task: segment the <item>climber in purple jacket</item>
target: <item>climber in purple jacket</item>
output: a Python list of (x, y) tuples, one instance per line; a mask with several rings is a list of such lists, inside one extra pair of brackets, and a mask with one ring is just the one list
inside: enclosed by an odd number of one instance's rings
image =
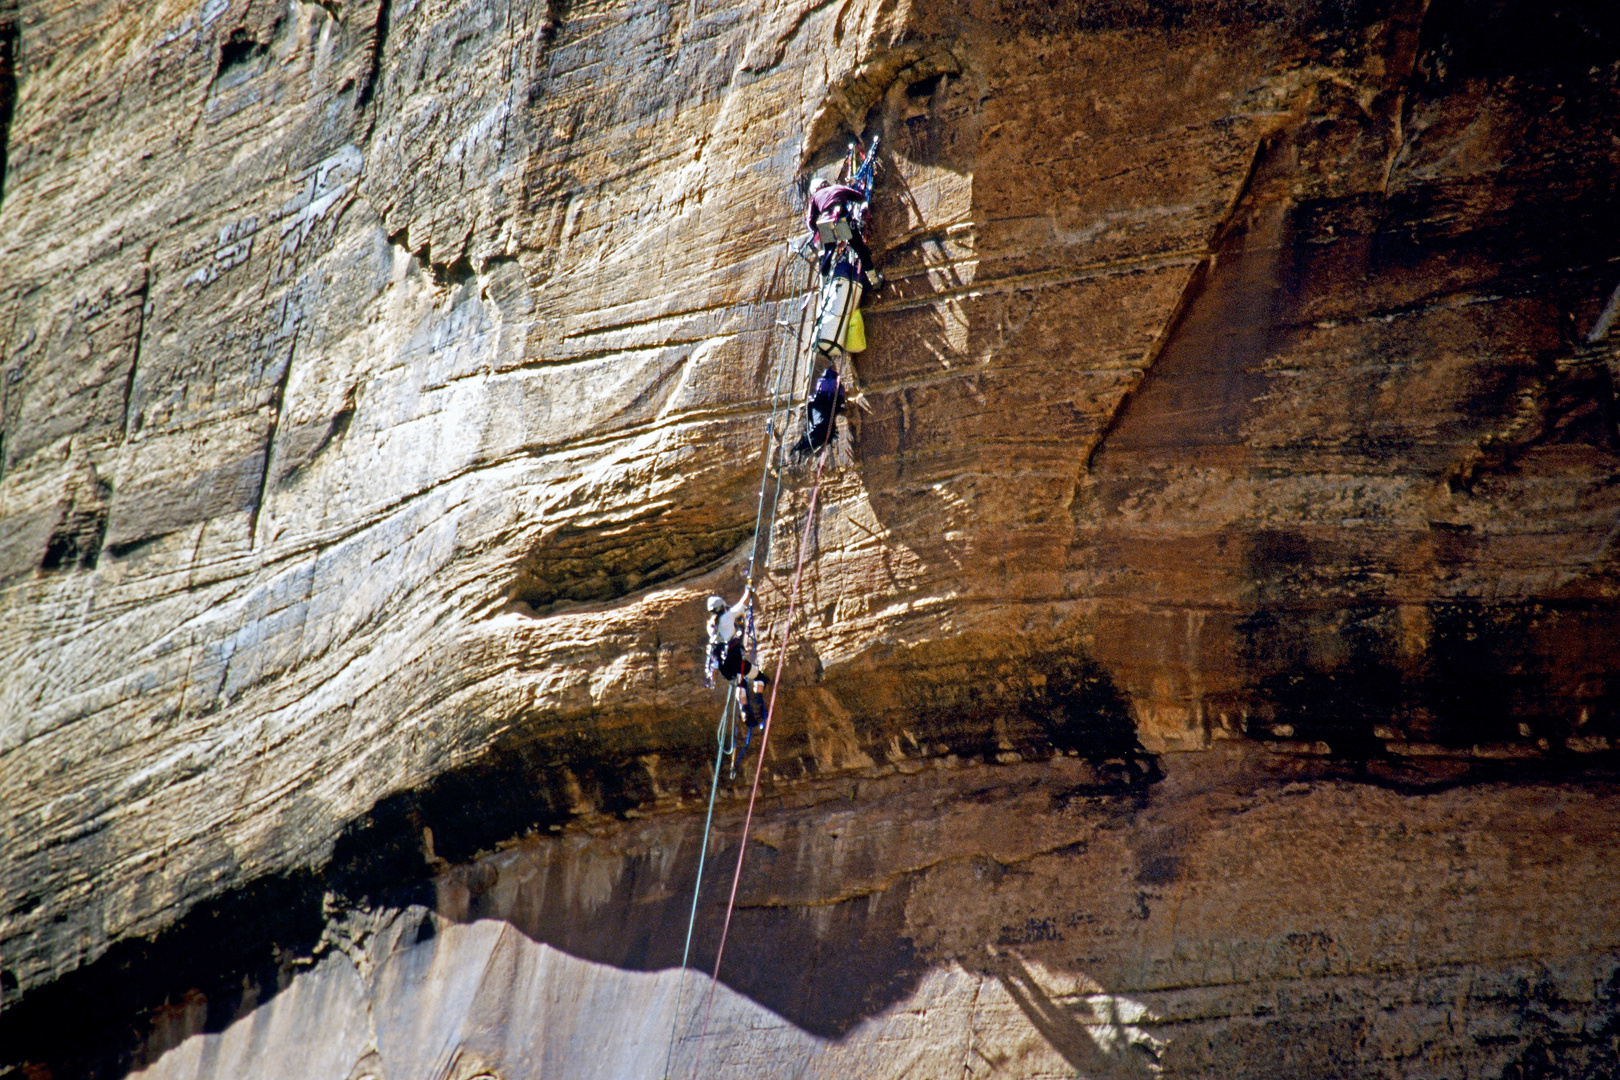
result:
[(868, 290), (874, 292), (882, 287), (882, 276), (875, 271), (871, 251), (862, 236), (867, 200), (860, 190), (843, 184), (833, 184), (823, 178), (818, 178), (811, 183), (805, 221), (811, 242), (821, 250), (820, 271), (823, 276), (829, 274), (838, 239), (842, 240), (858, 260), (857, 273)]

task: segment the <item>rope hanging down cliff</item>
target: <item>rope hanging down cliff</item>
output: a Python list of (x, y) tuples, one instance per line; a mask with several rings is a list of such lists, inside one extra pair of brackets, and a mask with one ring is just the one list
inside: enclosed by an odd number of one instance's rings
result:
[(711, 980), (706, 997), (704, 1020), (694, 1058), (693, 1076), (697, 1077), (703, 1043), (706, 1038), (708, 1023), (734, 907), (765, 758), (778, 691), (799, 594), (805, 557), (808, 550), (827, 452), (824, 448), (818, 458), (814, 479), (811, 487), (805, 534), (801, 540), (774, 678), (771, 685), (771, 698), (766, 710), (759, 751), (735, 867)]
[[(815, 472), (811, 482), (804, 534), (800, 541), (769, 700), (765, 708), (758, 757), (709, 989), (692, 1072), (696, 1078), (737, 894), (789, 641), (792, 633), (826, 463), (836, 432), (835, 418), (845, 399), (835, 361), (865, 347), (858, 306), (863, 285), (875, 290), (883, 285), (864, 241), (877, 146), (877, 140), (859, 157), (853, 144), (844, 169), (851, 182), (834, 186), (823, 181), (813, 186), (806, 222), (813, 232), (799, 252), (815, 242), (822, 246), (820, 292), (812, 354), (827, 365), (806, 401), (805, 433), (793, 450), (800, 456), (816, 453)], [(748, 616), (747, 633), (753, 638), (753, 582), (767, 480), (762, 478), (753, 549), (750, 554), (744, 598)], [(716, 767), (687, 936), (687, 952), (683, 953), (683, 970), (687, 962), (703, 863), (706, 854), (719, 761), (717, 754)], [(675, 1034), (679, 1024), (680, 997), (678, 993), (666, 1073), (672, 1060)], [(770, 516), (774, 525), (780, 505), (782, 467)], [(750, 707), (747, 692), (739, 683), (738, 703), (745, 711)], [(739, 679), (747, 677), (748, 668), (738, 665), (733, 672)], [(766, 473), (770, 472), (769, 426), (767, 432)], [(750, 662), (757, 657), (757, 641), (751, 641)]]
[[(749, 662), (758, 661), (752, 586), (762, 538), (774, 528), (781, 499), (784, 471), (778, 452), (785, 440), (780, 438), (778, 423), (784, 413), (791, 409), (791, 397), (783, 394), (783, 376), (790, 366), (778, 360), (772, 390), (772, 408), (766, 425), (762, 472), (756, 510), (756, 520), (745, 577), (749, 587), (744, 591), (747, 604), (745, 632), (749, 642)], [(732, 759), (731, 774), (735, 776), (737, 749), (735, 731), (736, 696), (728, 691), (716, 732), (716, 752), (710, 791), (681, 964), (683, 972), (688, 966), (710, 835), (722, 761), (729, 751)], [(798, 365), (797, 343), (803, 339), (804, 305), (800, 305), (800, 324), (796, 327), (778, 319), (777, 326), (794, 329), (794, 347), (784, 352), (793, 359), (789, 383), (796, 381)], [(669, 1074), (679, 1024), (685, 981), (678, 990), (666, 1059), (665, 1076)], [(770, 525), (765, 524), (766, 497), (773, 473), (776, 478), (776, 488), (771, 500)], [(769, 290), (774, 293), (786, 268), (779, 262)], [(706, 676), (716, 667), (711, 651)], [(778, 458), (774, 469), (772, 463), (773, 456)]]
[[(865, 346), (858, 307), (864, 287), (881, 287), (864, 238), (878, 142), (860, 155), (852, 144), (845, 166), (848, 182), (835, 185), (820, 177), (812, 184), (805, 222), (809, 234), (796, 253), (819, 244), (821, 279), (812, 348), (814, 357), (827, 366), (815, 379), (805, 410), (804, 434), (793, 447), (792, 456), (800, 462), (828, 447), (837, 436), (836, 417), (844, 405), (843, 380), (836, 363)], [(735, 692), (739, 713), (746, 725), (742, 750), (746, 752), (755, 728), (763, 726), (765, 676), (759, 668), (754, 586), (764, 524), (771, 455), (781, 397), (782, 364), (778, 363), (771, 415), (765, 434), (764, 463), (754, 533), (742, 597), (730, 607), (721, 596), (709, 596), (708, 648), (704, 682), (710, 686), (716, 671)], [(771, 502), (771, 530), (781, 501), (783, 461), (778, 464), (776, 497)], [(772, 284), (779, 283), (783, 268), (779, 262)], [(736, 754), (733, 750), (731, 775), (735, 776)], [(799, 374), (796, 355), (793, 375)]]
[[(728, 694), (716, 732), (717, 747), (698, 865), (681, 964), (681, 971), (687, 970), (710, 831), (722, 760), (726, 751), (727, 726), (731, 715), (734, 698)], [(664, 1074), (668, 1079), (678, 1027), (684, 988), (684, 977), (678, 987)]]

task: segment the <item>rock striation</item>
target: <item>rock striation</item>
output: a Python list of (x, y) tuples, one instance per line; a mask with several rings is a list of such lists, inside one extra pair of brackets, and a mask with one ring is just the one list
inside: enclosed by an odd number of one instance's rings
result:
[[(713, 1068), (849, 1075), (1597, 1075), (1614, 1067), (1620, 940), (1612, 915), (1615, 764), (1620, 746), (1620, 351), (1620, 14), (1596, 0), (1260, 0), (896, 3), (399, 0), (0, 0), (0, 928), (0, 1064), (64, 1075), (333, 1075), (654, 1075), (676, 995), (709, 993), (678, 965), (720, 703), (701, 684), (702, 597), (741, 588), (761, 506), (762, 639), (784, 670), (733, 952), (720, 972)], [(867, 303), (868, 347), (849, 372), (860, 397), (812, 516), (805, 473), (760, 502), (773, 407), (804, 386), (806, 266), (789, 255), (806, 181), (858, 136), (882, 138), (873, 238), (891, 287)], [(743, 791), (725, 787), (711, 859), (735, 858)], [(696, 956), (713, 958), (713, 908), (704, 906)], [(799, 560), (807, 567), (795, 624), (783, 625)], [(443, 1013), (432, 1048), (412, 1018)]]

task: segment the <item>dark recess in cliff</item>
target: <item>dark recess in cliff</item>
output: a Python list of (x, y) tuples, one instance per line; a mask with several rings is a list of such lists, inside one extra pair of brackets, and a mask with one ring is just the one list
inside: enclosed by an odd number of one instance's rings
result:
[(0, 207), (4, 204), (7, 161), (11, 127), (17, 96), (17, 71), (19, 35), (15, 3), (7, 3), (0, 7)]
[[(1390, 760), (1389, 736), (1374, 731), (1389, 728), (1395, 738), (1466, 751), (1474, 747), (1517, 747), (1525, 756), (1539, 753), (1542, 739), (1552, 760), (1574, 770), (1614, 767), (1614, 755), (1574, 755), (1564, 749), (1570, 737), (1620, 739), (1620, 679), (1614, 675), (1604, 643), (1620, 632), (1620, 618), (1603, 606), (1584, 603), (1524, 605), (1455, 601), (1430, 605), (1424, 610), (1425, 648), (1416, 657), (1401, 652), (1403, 611), (1391, 603), (1315, 610), (1264, 605), (1240, 622), (1244, 663), (1255, 690), (1247, 731), (1256, 737), (1327, 743), (1333, 755), (1353, 761)], [(1474, 779), (1484, 779), (1493, 767), (1489, 761), (1473, 763)]]
[(79, 488), (65, 505), (60, 519), (49, 537), (40, 566), (46, 572), (74, 569), (92, 569), (97, 565), (105, 535), (112, 493), (111, 485), (97, 478)]
[(1425, 17), (1420, 46), (1424, 56), (1419, 65), (1423, 85), (1436, 89), (1472, 78), (1528, 77), (1539, 82), (1570, 73), (1585, 73), (1590, 67), (1611, 65), (1620, 57), (1620, 8), (1606, 0), (1563, 0), (1553, 3), (1539, 3), (1534, 0), (1433, 0)]
[[(638, 519), (599, 528), (564, 527), (545, 537), (524, 562), (510, 590), (510, 598), (538, 611), (560, 602), (598, 602), (616, 600), (653, 586), (709, 569), (734, 552), (752, 534), (753, 522), (733, 519), (714, 529), (714, 521), (695, 516), (683, 521), (679, 512), (652, 512), (660, 518), (660, 531), (651, 536), (634, 528)], [(625, 535), (638, 535), (643, 538), (626, 544)]]
[[(1127, 699), (1103, 666), (1090, 657), (1080, 642), (1060, 635), (1032, 637), (1015, 643), (1011, 655), (999, 661), (983, 661), (972, 657), (1005, 654), (1005, 643), (986, 642), (980, 650), (968, 644), (966, 657), (955, 661), (930, 658), (922, 652), (893, 661), (898, 668), (915, 667), (915, 676), (907, 680), (906, 729), (917, 731), (925, 742), (939, 742), (959, 756), (990, 761), (1011, 750), (1036, 760), (1061, 753), (1080, 757), (1092, 765), (1095, 779), (1082, 787), (1101, 793), (1145, 788), (1160, 777), (1157, 761), (1140, 743)], [(886, 730), (863, 732), (871, 753), (882, 754), (881, 744), (893, 733)]]
[(1013, 26), (1026, 33), (1054, 34), (1129, 29), (1175, 30), (1193, 26), (1221, 25), (1226, 26), (1285, 25), (1293, 33), (1342, 30), (1377, 19), (1387, 5), (1376, 0), (1308, 0), (1299, 3), (1288, 0), (1195, 0), (1189, 3), (1178, 0), (1089, 0), (1085, 3), (1052, 5), (1005, 2), (996, 4), (993, 17), (998, 24)]
[(233, 30), (221, 46), (220, 57), (216, 74), (216, 80), (226, 79), (239, 69), (249, 66), (266, 55), (268, 47), (265, 43), (258, 41), (245, 29)]
[(542, 48), (554, 42), (559, 30), (568, 19), (572, 6), (572, 0), (546, 0), (544, 13), (537, 35), (537, 42)]
[[(168, 930), (152, 939), (126, 939), (115, 944), (99, 959), (23, 996), (0, 1015), (0, 1078), (29, 1080), (40, 1075), (96, 1080), (113, 1080), (147, 1064), (167, 1048), (159, 1034), (161, 1014), (181, 1010), (189, 1003), (202, 1006), (201, 1031), (221, 1031), (239, 1015), (283, 989), (300, 959), (310, 955), (323, 929), (322, 882), (312, 874), (264, 879), (195, 909)], [(28, 1071), (43, 1065), (47, 1072)]]
[[(479, 760), (418, 789), (390, 796), (344, 830), (323, 870), (263, 879), (194, 909), (152, 940), (124, 940), (94, 962), (10, 1002), (0, 1017), (0, 1078), (23, 1080), (23, 1064), (46, 1065), (54, 1076), (113, 1080), (141, 1067), (194, 1031), (218, 1031), (276, 995), (315, 954), (328, 918), (347, 909), (434, 907), (434, 875), (457, 863), (452, 873), (469, 891), (466, 919), (510, 917), (491, 903), (496, 879), (478, 855), (521, 836), (545, 835), (574, 817), (564, 792), (583, 787), (587, 802), (609, 813), (623, 813), (653, 798), (643, 770), (595, 742), (559, 748), (507, 738)], [(793, 907), (738, 908), (722, 977), (726, 983), (817, 1034), (835, 1038), (909, 991), (923, 968), (901, 931), (904, 925), (905, 881), (885, 891), (834, 905), (827, 934)], [(681, 850), (672, 867), (646, 856), (632, 862), (608, 904), (623, 917), (609, 920), (572, 910), (561, 894), (535, 908), (539, 920), (514, 922), (523, 933), (583, 958), (637, 971), (678, 965), (697, 857), (697, 850)], [(711, 967), (735, 846), (711, 851), (692, 964)], [(773, 850), (757, 845), (750, 855), (749, 879), (771, 887)], [(792, 978), (783, 979), (782, 955), (802, 957)], [(705, 746), (692, 746), (688, 756), (700, 767)]]
[(382, 68), (382, 60), (388, 37), (391, 12), (391, 0), (379, 0), (373, 25), (366, 60), (355, 101), (356, 111), (364, 110), (374, 97)]

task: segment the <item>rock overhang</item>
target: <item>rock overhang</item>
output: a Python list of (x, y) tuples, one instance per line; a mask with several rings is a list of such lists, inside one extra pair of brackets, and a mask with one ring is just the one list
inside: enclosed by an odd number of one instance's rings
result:
[[(620, 25), (610, 5), (480, 23), (448, 3), (415, 20), (306, 4), (205, 8), (127, 27), (108, 9), (75, 29), (40, 6), (8, 138), (5, 239), (13, 277), (0, 497), (6, 507), (7, 767), (17, 797), (13, 983), (35, 987), (206, 898), (329, 857), (336, 836), (378, 802), (517, 746), (548, 806), (628, 810), (702, 772), (712, 703), (697, 687), (700, 596), (738, 579), (727, 543), (750, 523), (763, 398), (799, 289), (775, 254), (797, 217), (792, 169), (840, 152), (850, 124), (885, 137), (876, 234), (895, 285), (870, 307), (870, 349), (854, 365), (871, 410), (851, 420), (851, 461), (829, 487), (780, 745), (786, 778), (971, 754), (1052, 753), (1054, 720), (1108, 715), (1094, 750), (1133, 755), (1257, 740), (1316, 769), (1419, 785), (1605, 766), (1614, 731), (1613, 354), (1583, 341), (1613, 289), (1612, 20), (1593, 5), (1565, 4), (1554, 31), (1508, 4), (1475, 27), (1452, 5), (1092, 5), (1062, 17), (1016, 7), (929, 14), (862, 6), (790, 11), (761, 27), (698, 6)], [(177, 92), (116, 100), (102, 76), (144, 49)], [(82, 220), (57, 192), (60, 170), (82, 204), (135, 207), (120, 236)], [(632, 93), (607, 89), (605, 41), (641, 61)], [(193, 134), (169, 147), (138, 135), (167, 125)], [(75, 867), (105, 864), (107, 877), (74, 892)], [(1536, 46), (1510, 57), (1493, 43), (1511, 31)], [(1084, 692), (1054, 701), (1051, 669)], [(128, 852), (169, 851), (156, 871)]]

